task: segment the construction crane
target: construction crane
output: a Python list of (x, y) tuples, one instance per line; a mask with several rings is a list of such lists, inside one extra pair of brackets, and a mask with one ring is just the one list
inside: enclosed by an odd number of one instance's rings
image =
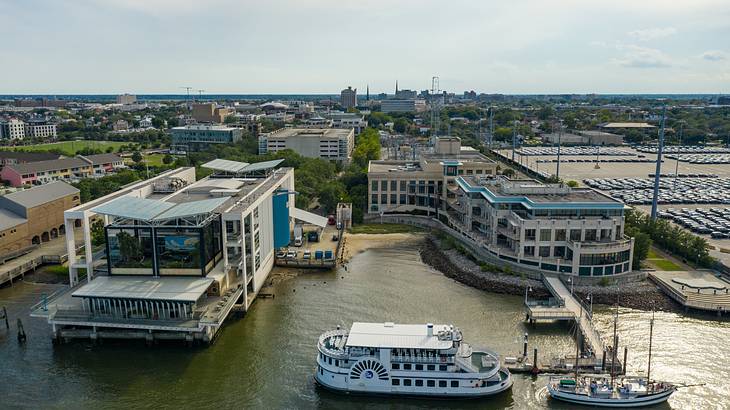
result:
[(185, 89), (187, 93), (187, 98), (189, 104), (190, 101), (190, 91), (194, 88), (192, 87), (188, 86), (184, 86), (179, 88), (184, 89)]
[(202, 93), (206, 90), (200, 89), (197, 90), (199, 94), (199, 101), (202, 101)]

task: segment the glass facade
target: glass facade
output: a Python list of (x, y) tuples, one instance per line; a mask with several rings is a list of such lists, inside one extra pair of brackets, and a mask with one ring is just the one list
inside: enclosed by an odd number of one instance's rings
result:
[(106, 227), (108, 264), (110, 275), (199, 276), (205, 276), (222, 257), (222, 239), (220, 218), (216, 218), (201, 227), (162, 226), (156, 227), (116, 227), (112, 225)]

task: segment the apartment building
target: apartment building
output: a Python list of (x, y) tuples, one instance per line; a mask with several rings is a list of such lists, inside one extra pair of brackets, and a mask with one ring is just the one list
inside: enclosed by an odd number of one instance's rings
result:
[(229, 144), (239, 142), (242, 137), (242, 129), (232, 127), (217, 125), (189, 125), (185, 126), (171, 128), (172, 136), (172, 148), (181, 151), (198, 151), (206, 149), (212, 144)]
[(340, 98), (340, 105), (346, 110), (350, 108), (353, 108), (357, 106), (357, 89), (353, 89), (350, 85), (348, 88), (341, 91)]
[(116, 98), (116, 103), (118, 104), (127, 105), (136, 103), (137, 99), (136, 95), (127, 94), (125, 93), (126, 94), (117, 95)]
[(124, 167), (123, 160), (114, 154), (97, 154), (99, 155), (78, 156), (74, 158), (63, 158), (52, 160), (11, 164), (4, 166), (0, 173), (0, 179), (7, 181), (14, 187), (19, 187), (25, 185), (40, 185), (55, 181), (72, 181), (106, 174)]
[(63, 182), (54, 182), (41, 187), (37, 187), (8, 194), (0, 197), (0, 261), (7, 257), (11, 257), (31, 247), (64, 235), (66, 229), (63, 216), (64, 211), (78, 205), (80, 201), (79, 190), (70, 185)]
[(44, 121), (30, 121), (25, 123), (24, 129), (26, 138), (31, 138), (42, 139), (51, 138), (57, 138), (57, 128), (56, 124), (50, 124)]
[(13, 140), (22, 140), (25, 136), (25, 123), (17, 119), (12, 119), (0, 123), (0, 139)]
[(304, 156), (312, 158), (319, 158), (348, 163), (351, 158), (352, 151), (354, 147), (354, 129), (312, 128), (284, 128), (276, 131), (259, 136), (259, 154), (290, 149)]
[[(77, 255), (74, 241), (67, 241), (70, 289), (48, 300), (47, 308), (33, 311), (32, 316), (47, 318), (56, 338), (75, 337), (139, 338), (150, 342), (157, 339), (211, 342), (232, 310), (248, 311), (274, 265), (275, 249), (289, 244), (294, 213), (294, 169), (277, 167), (283, 160), (250, 164), (224, 160), (214, 160), (202, 165), (214, 174), (197, 181), (193, 167), (171, 170), (153, 178), (130, 185), (114, 193), (66, 211), (64, 215), (66, 226), (80, 225), (85, 234), (85, 255)], [(105, 220), (106, 249), (102, 256), (91, 251), (89, 229), (92, 219)], [(80, 268), (90, 272), (85, 283), (78, 286)]]
[(43, 161), (56, 160), (61, 158), (61, 155), (48, 152), (35, 152), (13, 151), (0, 151), (0, 169), (7, 165), (11, 165)]
[(192, 111), (192, 116), (197, 122), (206, 123), (222, 123), (226, 117), (232, 114), (232, 110), (222, 107), (218, 107), (217, 103), (200, 103), (198, 104), (193, 104)]
[(624, 237), (624, 204), (595, 190), (588, 188), (572, 188), (562, 184), (543, 184), (533, 180), (511, 180), (501, 176), (496, 178), (476, 175), (461, 175), (456, 178), (457, 187), (455, 197), (446, 200), (440, 219), (456, 230), (478, 243), (495, 258), (518, 269), (549, 273), (562, 273), (583, 276), (607, 276), (625, 273), (632, 271), (633, 239)]
[(470, 147), (461, 145), (461, 140), (456, 137), (443, 137), (437, 139), (433, 151), (429, 153), (422, 153), (418, 161), (388, 160), (369, 161), (368, 170), (368, 213), (374, 214), (394, 212), (414, 212), (426, 214), (432, 214), (443, 208), (443, 201), (455, 197), (456, 177), (463, 175), (495, 176), (497, 164), (479, 152)]

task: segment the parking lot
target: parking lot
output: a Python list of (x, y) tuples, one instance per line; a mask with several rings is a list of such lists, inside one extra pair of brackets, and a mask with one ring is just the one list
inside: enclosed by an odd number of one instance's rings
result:
[[(565, 155), (565, 149), (570, 147), (562, 147), (561, 151), (560, 178), (566, 181), (573, 180), (580, 182), (586, 179), (609, 178), (647, 178), (649, 174), (654, 174), (655, 168), (656, 155), (652, 153), (642, 153), (630, 147), (612, 147), (621, 150), (630, 155), (604, 155), (608, 147), (601, 148), (601, 155), (597, 156), (600, 162), (596, 163), (595, 150), (592, 157), (588, 155)], [(711, 174), (720, 177), (730, 177), (730, 164), (695, 164), (688, 162), (678, 161), (665, 156), (662, 167), (662, 174), (669, 174), (674, 175), (675, 171), (679, 174), (690, 175)], [(516, 151), (515, 160), (520, 163), (539, 173), (546, 175), (556, 175), (557, 161), (557, 155), (521, 155)], [(503, 149), (498, 151), (507, 158), (511, 158), (511, 149)], [(555, 147), (528, 147), (532, 148), (557, 148)]]
[[(699, 178), (696, 173), (683, 177), (665, 176), (660, 179), (660, 189), (658, 197), (658, 204), (730, 204), (730, 178), (721, 178), (706, 174)], [(652, 203), (654, 178), (588, 178), (583, 180), (584, 184), (590, 187), (599, 189), (629, 205), (647, 205)]]
[[(327, 225), (322, 231), (318, 226), (304, 224), (303, 227), (303, 242), (301, 246), (294, 246), (294, 241), (291, 242), (289, 247), (278, 250), (276, 254), (277, 264), (284, 266), (295, 266), (304, 267), (312, 265), (314, 267), (325, 264), (332, 264), (335, 258), (339, 237), (337, 229), (334, 225)], [(317, 240), (309, 240), (311, 232), (319, 232)]]

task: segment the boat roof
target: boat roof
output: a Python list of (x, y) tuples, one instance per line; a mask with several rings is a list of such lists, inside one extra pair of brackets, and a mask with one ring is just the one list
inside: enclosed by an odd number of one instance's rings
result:
[(433, 331), (431, 336), (428, 335), (428, 331), (427, 324), (395, 324), (390, 322), (382, 323), (372, 323), (354, 322), (351, 328), (347, 340), (346, 346), (351, 347), (394, 348), (433, 349), (447, 349), (453, 347), (453, 341), (450, 339), (439, 339), (438, 334), (441, 331), (450, 331), (452, 326), (446, 325), (433, 325)]

